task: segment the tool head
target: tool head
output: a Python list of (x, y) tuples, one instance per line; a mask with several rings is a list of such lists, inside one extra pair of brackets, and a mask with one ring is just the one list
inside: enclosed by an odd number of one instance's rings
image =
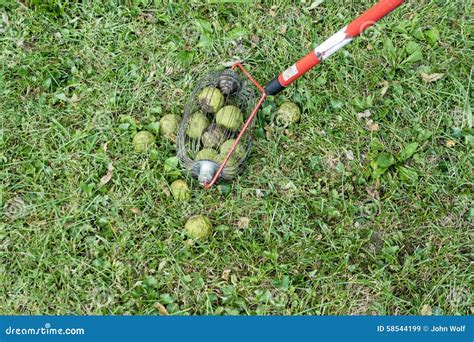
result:
[[(187, 102), (177, 136), (177, 144), (178, 156), (182, 166), (198, 179), (201, 184), (206, 186), (212, 182), (215, 176), (219, 173), (219, 179), (232, 179), (241, 172), (248, 157), (252, 146), (252, 137), (253, 125), (248, 125), (243, 133), (243, 128), (255, 106), (255, 92), (254, 87), (250, 85), (247, 78), (242, 78), (235, 70), (227, 69), (209, 73), (198, 81)], [(233, 146), (238, 136), (240, 140), (237, 145)], [(220, 170), (223, 163), (224, 167)]]

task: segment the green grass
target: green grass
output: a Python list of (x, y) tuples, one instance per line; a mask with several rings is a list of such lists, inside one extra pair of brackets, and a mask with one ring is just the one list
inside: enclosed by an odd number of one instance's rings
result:
[[(39, 1), (1, 2), (0, 65), (0, 177), (1, 181), (0, 250), (0, 314), (158, 314), (157, 302), (173, 314), (444, 314), (469, 314), (473, 312), (473, 158), (472, 103), (473, 27), (468, 21), (473, 1), (410, 1), (368, 33), (304, 77), (281, 95), (268, 100), (258, 118), (256, 144), (245, 172), (233, 182), (207, 192), (183, 174), (192, 188), (192, 200), (179, 204), (168, 194), (169, 175), (162, 172), (164, 161), (175, 154), (174, 146), (160, 138), (152, 154), (133, 153), (131, 130), (121, 130), (120, 116), (133, 116), (143, 128), (168, 113), (181, 114), (188, 94), (201, 74), (239, 58), (260, 82), (269, 80), (374, 2), (325, 2), (310, 10), (311, 1), (268, 1), (243, 3), (170, 1), (113, 1), (105, 5), (95, 1), (50, 1), (38, 6)], [(188, 216), (205, 213), (218, 228), (207, 242), (188, 245), (183, 229)], [(303, 111), (301, 122), (285, 131), (272, 127), (274, 108), (287, 99), (297, 102)], [(414, 154), (385, 169), (384, 165), (412, 143), (418, 143)], [(113, 179), (104, 187), (99, 184), (110, 162), (114, 163)], [(443, 73), (442, 79), (426, 84), (421, 74)], [(368, 119), (379, 125), (379, 130), (367, 130)], [(403, 177), (401, 166), (410, 167), (409, 177)], [(370, 119), (356, 116), (370, 109)], [(389, 87), (385, 95), (381, 94), (384, 80)]]

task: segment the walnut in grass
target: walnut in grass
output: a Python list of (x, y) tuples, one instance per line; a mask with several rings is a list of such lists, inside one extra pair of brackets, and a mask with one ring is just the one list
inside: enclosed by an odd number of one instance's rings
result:
[(213, 161), (216, 160), (217, 152), (216, 150), (208, 148), (205, 148), (197, 153), (195, 158), (197, 161), (202, 160), (209, 160)]
[(278, 125), (286, 127), (294, 123), (297, 123), (300, 119), (300, 109), (295, 103), (291, 102), (284, 102), (280, 107), (277, 112), (276, 117), (276, 121)]
[(200, 139), (203, 133), (209, 125), (209, 121), (205, 114), (201, 113), (203, 112), (198, 111), (193, 114), (192, 115), (188, 123), (186, 133), (190, 138), (196, 139)]
[(242, 113), (239, 108), (234, 106), (230, 105), (224, 107), (217, 112), (216, 117), (216, 123), (221, 126), (232, 131), (238, 131), (241, 127), (243, 123), (243, 117)]
[(188, 236), (193, 239), (206, 239), (210, 237), (212, 233), (212, 224), (210, 220), (205, 216), (201, 215), (197, 215), (188, 219), (185, 225), (185, 229)]
[[(222, 144), (220, 148), (220, 154), (227, 155), (228, 153), (231, 149), (236, 140), (237, 139), (229, 139)], [(244, 157), (246, 152), (245, 150), (240, 143), (239, 143), (234, 151), (233, 155), (239, 158), (243, 158)]]
[(151, 133), (147, 131), (139, 131), (133, 138), (133, 145), (135, 152), (140, 153), (144, 152), (145, 151), (155, 143), (155, 136)]
[(215, 113), (221, 109), (224, 103), (224, 98), (220, 90), (216, 88), (210, 87), (206, 87), (198, 94), (197, 98), (200, 106), (203, 111), (209, 113)]
[(202, 143), (205, 148), (214, 148), (218, 146), (222, 141), (224, 138), (225, 134), (225, 130), (221, 127), (213, 125), (207, 130), (207, 131), (202, 134), (201, 141)]
[(176, 140), (176, 136), (179, 128), (179, 123), (181, 119), (180, 116), (172, 114), (168, 114), (161, 118), (160, 123), (160, 132), (162, 136), (169, 140), (174, 142)]
[(178, 201), (185, 201), (189, 200), (191, 196), (191, 192), (187, 184), (184, 180), (178, 179), (172, 183), (170, 187), (173, 197)]

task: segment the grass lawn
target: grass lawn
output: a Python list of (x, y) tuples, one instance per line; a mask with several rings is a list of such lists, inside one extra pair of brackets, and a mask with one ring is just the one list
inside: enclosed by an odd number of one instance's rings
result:
[[(264, 84), (369, 7), (375, 1), (212, 1), (107, 1), (45, 1), (0, 1), (0, 314), (207, 314), (277, 314), (281, 315), (322, 314), (473, 314), (473, 156), (472, 103), (473, 50), (472, 1), (409, 1), (375, 27), (278, 96), (268, 99), (258, 117), (254, 148), (243, 175), (208, 192), (182, 172), (193, 192), (190, 201), (178, 202), (170, 195), (169, 186), (176, 174), (164, 171), (164, 161), (176, 153), (174, 144), (160, 138), (154, 148), (143, 154), (133, 152), (132, 137), (137, 130), (153, 128), (164, 114), (182, 114), (186, 99), (200, 76), (238, 59)], [(195, 214), (207, 214), (215, 227), (208, 241), (189, 243), (183, 228), (187, 218)], [(275, 109), (284, 101), (295, 101), (303, 111), (301, 121), (283, 131), (274, 125)], [(111, 180), (105, 186), (100, 183), (111, 162), (114, 168)]]

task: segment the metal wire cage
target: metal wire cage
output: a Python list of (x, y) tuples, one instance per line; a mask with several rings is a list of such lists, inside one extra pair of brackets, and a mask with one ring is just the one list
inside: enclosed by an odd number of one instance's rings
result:
[[(177, 137), (177, 154), (183, 167), (203, 184), (209, 182), (216, 171), (221, 165), (229, 147), (242, 129), (256, 103), (255, 91), (246, 78), (242, 78), (233, 70), (226, 69), (212, 72), (200, 79), (191, 94), (186, 104)], [(231, 158), (224, 168), (219, 178), (228, 180), (232, 179), (242, 171), (252, 148), (254, 124), (252, 124), (245, 132)], [(203, 172), (203, 168), (210, 168), (210, 173), (206, 176)]]

